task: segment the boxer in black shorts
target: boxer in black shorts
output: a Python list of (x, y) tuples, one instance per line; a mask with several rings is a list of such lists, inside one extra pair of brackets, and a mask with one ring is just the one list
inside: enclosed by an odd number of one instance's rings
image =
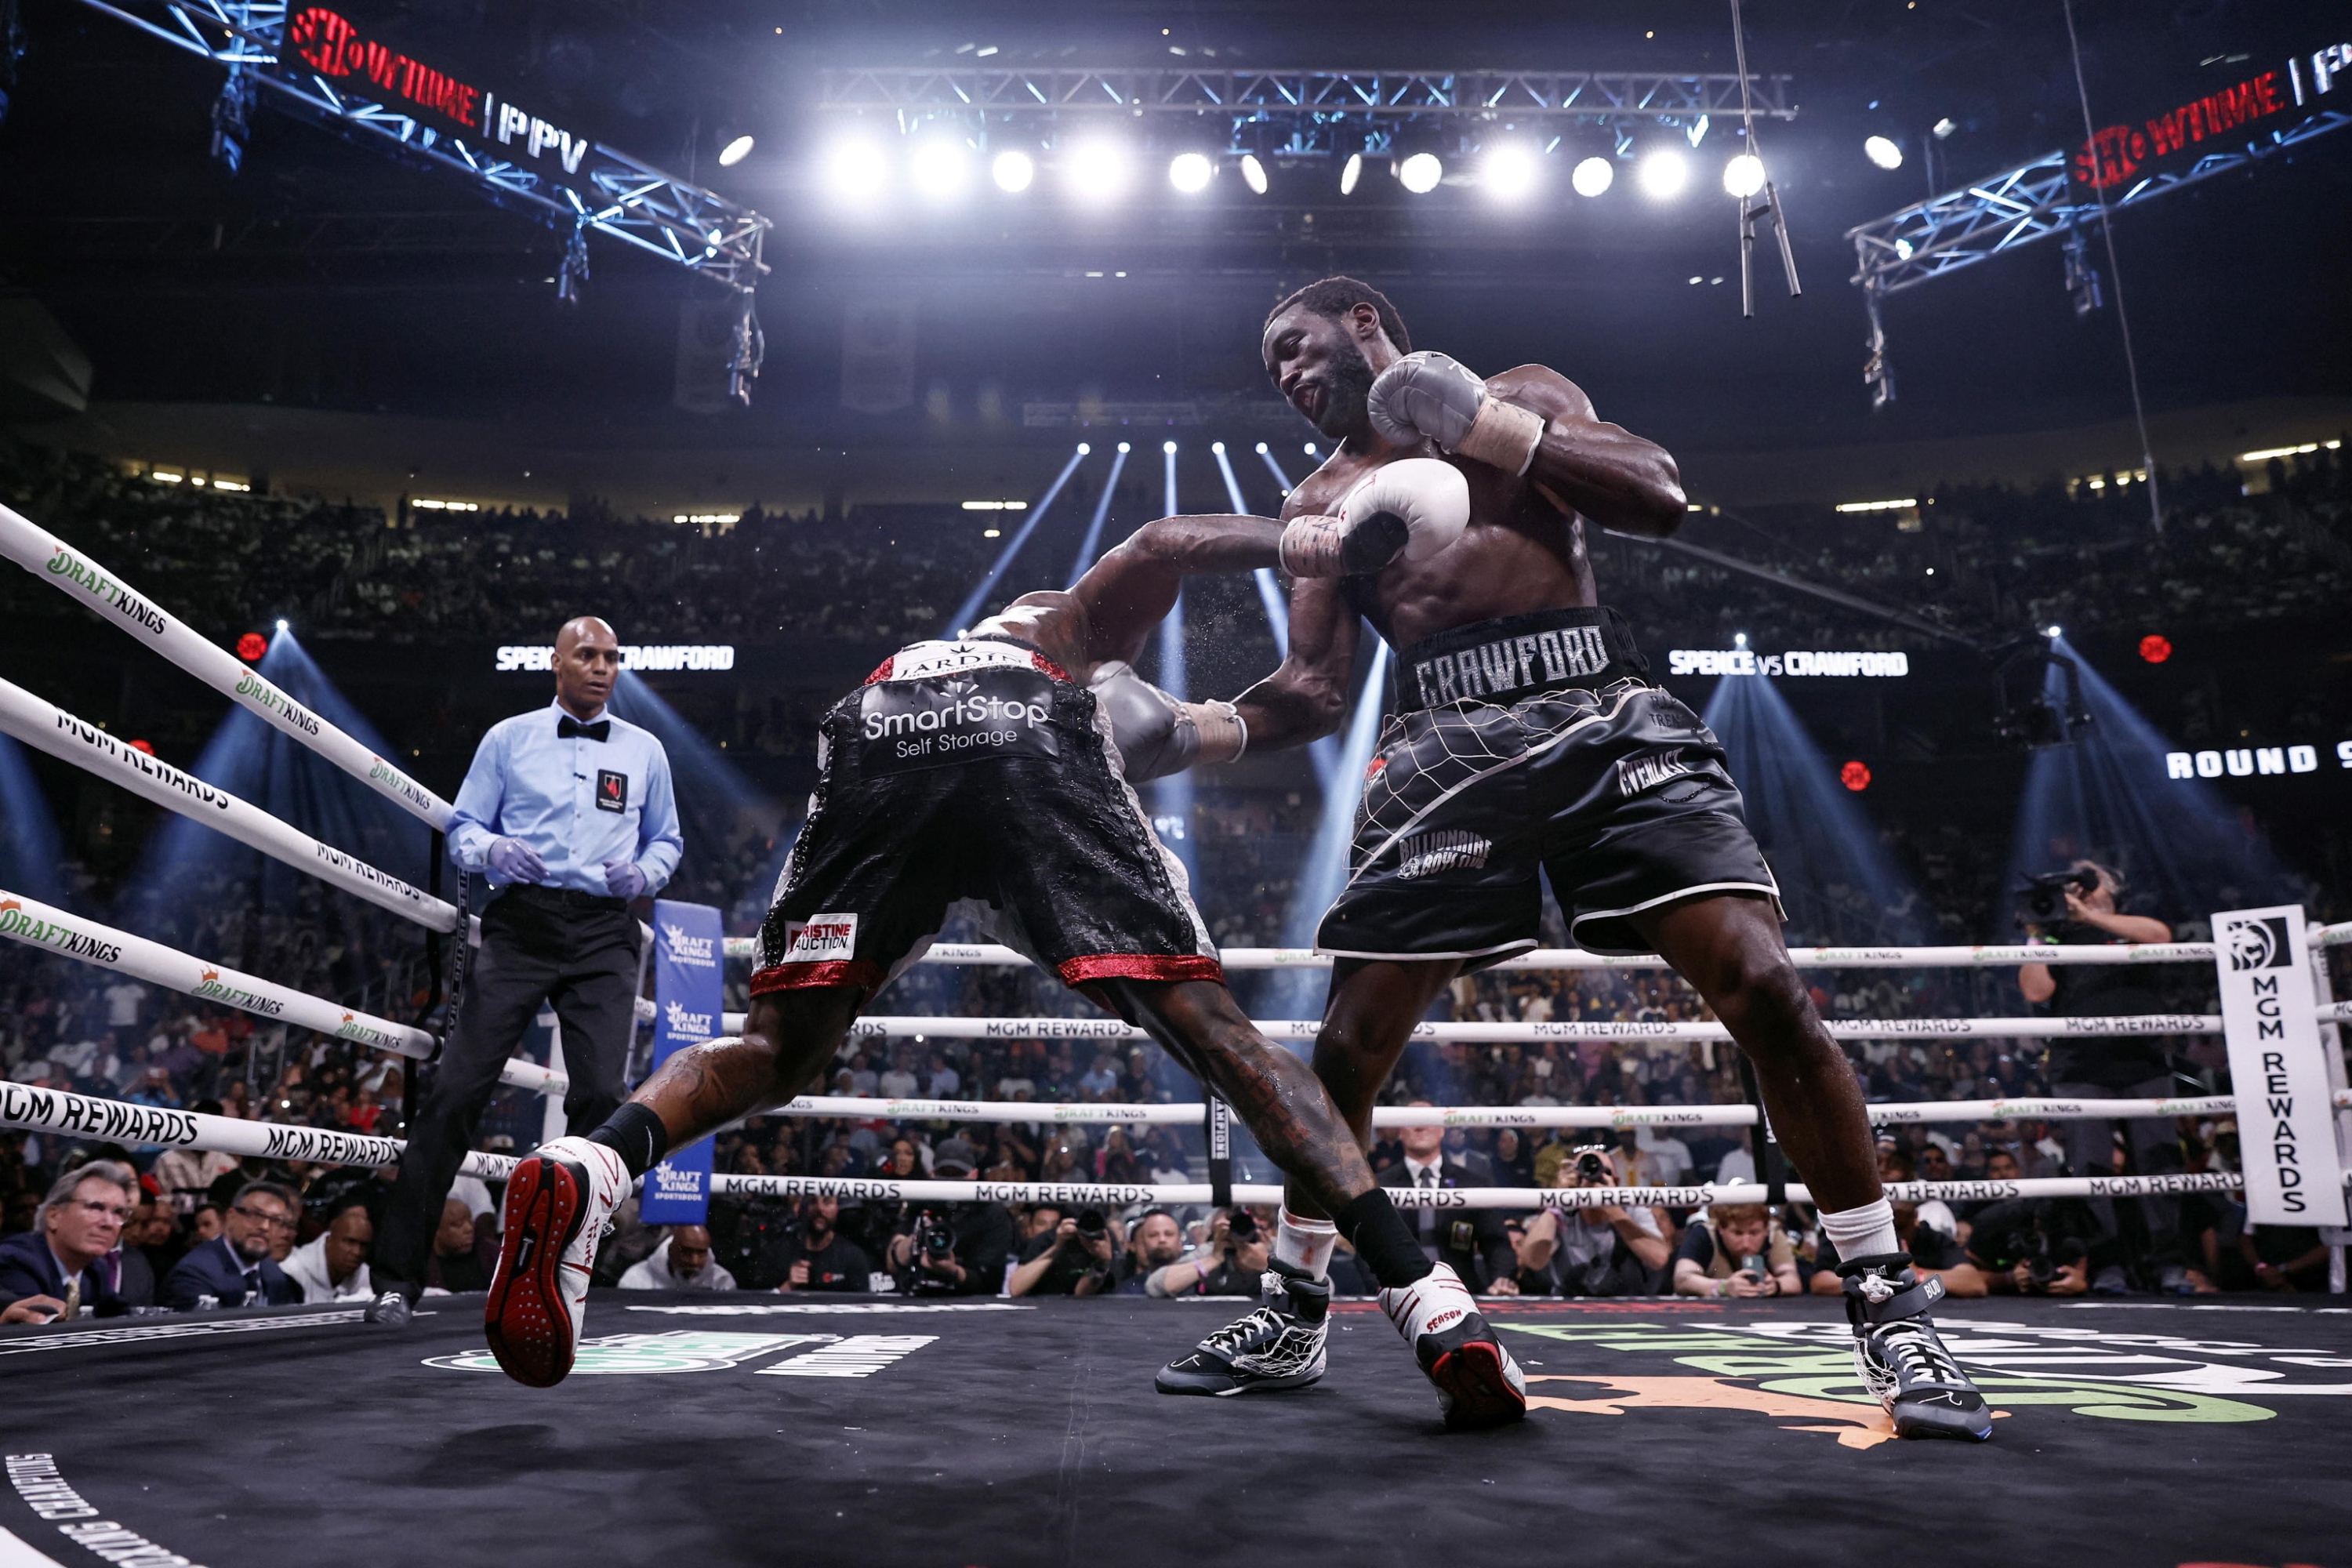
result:
[[(1776, 1136), (1807, 1182), (1842, 1258), (1858, 1371), (1905, 1436), (1989, 1437), (1990, 1415), (1924, 1315), (1941, 1285), (1911, 1270), (1880, 1186), (1864, 1100), (1849, 1061), (1823, 1027), (1784, 948), (1775, 884), (1748, 829), (1718, 743), (1685, 707), (1654, 686), (1621, 619), (1599, 605), (1583, 522), (1657, 537), (1674, 532), (1685, 514), (1676, 466), (1663, 449), (1597, 417), (1585, 394), (1554, 370), (1528, 364), (1485, 380), (1444, 354), (1415, 353), (1394, 306), (1369, 285), (1339, 277), (1308, 286), (1277, 305), (1263, 330), (1263, 361), (1285, 398), (1338, 447), (1286, 500), (1285, 515), (1322, 513), (1386, 465), (1436, 458), (1458, 468), (1469, 491), (1469, 524), (1447, 549), (1296, 584), (1286, 664), (1243, 698), (1260, 750), (1329, 734), (1342, 721), (1360, 616), (1397, 649), (1396, 701), (1367, 776), (1347, 886), (1320, 929), (1318, 945), (1338, 956), (1314, 1067), (1359, 1137), (1415, 1022), (1456, 974), (1536, 944), (1539, 868), (1549, 872), (1578, 940), (1601, 952), (1660, 953), (1701, 994), (1755, 1065)], [(1305, 1191), (1288, 1193), (1274, 1267), (1307, 1277), (1324, 1271), (1334, 1235)]]
[[(1249, 570), (1276, 563), (1285, 531), (1267, 520), (1234, 517), (1162, 519), (1105, 556), (1068, 593), (1030, 594), (962, 637), (903, 648), (828, 712), (819, 742), (819, 784), (761, 933), (744, 1033), (674, 1054), (602, 1128), (541, 1147), (509, 1179), (507, 1237), (485, 1313), (492, 1351), (512, 1377), (540, 1386), (560, 1381), (572, 1367), (598, 1233), (632, 1183), (669, 1149), (792, 1099), (824, 1071), (867, 1000), (926, 945), (955, 900), (985, 901), (998, 934), (1108, 1010), (1141, 1027), (1228, 1101), (1273, 1162), (1347, 1231), (1383, 1287), (1381, 1300), (1436, 1388), (1450, 1425), (1493, 1425), (1525, 1414), (1523, 1380), (1453, 1270), (1427, 1260), (1372, 1175), (1358, 1142), (1306, 1063), (1265, 1039), (1235, 1005), (1177, 861), (1158, 840), (1129, 781), (1243, 752), (1251, 710), (1227, 702), (1180, 703), (1140, 681), (1128, 666), (1190, 572)], [(1321, 1340), (1288, 1321), (1303, 1311), (1319, 1320), (1328, 1292), (1301, 1284), (1283, 1321), (1267, 1321), (1195, 1370), (1208, 1381), (1244, 1363), (1249, 1376), (1320, 1372)], [(1345, 520), (1318, 520), (1307, 544), (1328, 555), (1384, 558), (1412, 538), (1412, 497), (1391, 482), (1392, 504), (1367, 513), (1370, 540)]]

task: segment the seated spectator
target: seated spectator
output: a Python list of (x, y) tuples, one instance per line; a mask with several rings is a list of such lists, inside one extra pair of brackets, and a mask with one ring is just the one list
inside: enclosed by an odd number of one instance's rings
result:
[[(1877, 1148), (1877, 1163), (1882, 1183), (1908, 1183), (1917, 1179), (1912, 1156), (1889, 1142), (1881, 1141)], [(1929, 1199), (1912, 1205), (1918, 1222), (1957, 1239), (1960, 1226), (1952, 1210), (1940, 1199)], [(1943, 1152), (1931, 1143), (1927, 1149), (1940, 1155)]]
[(1717, 1204), (1687, 1227), (1675, 1253), (1672, 1289), (1676, 1295), (1745, 1298), (1802, 1294), (1792, 1244), (1762, 1204)]
[[(2018, 1199), (1993, 1204), (1976, 1214), (1962, 1256), (1968, 1272), (1937, 1268), (1953, 1295), (2006, 1293), (2044, 1295), (2081, 1295), (2089, 1289), (2088, 1244), (2098, 1224), (2080, 1200)], [(1905, 1234), (1903, 1238), (1920, 1264), (1936, 1268), (1927, 1257), (1936, 1254), (1935, 1233), (1923, 1227), (1916, 1236)], [(1898, 1205), (1897, 1226), (1902, 1231), (1902, 1215)]]
[[(1014, 1242), (1012, 1215), (1001, 1203), (928, 1203), (906, 1205), (888, 1247), (889, 1266), (900, 1292), (919, 1295), (996, 1295), (1002, 1288)], [(933, 1174), (942, 1181), (973, 1181), (977, 1153), (966, 1140), (950, 1137), (934, 1151)]]
[(2240, 1253), (2258, 1289), (2273, 1292), (2326, 1292), (2329, 1249), (2320, 1232), (2312, 1227), (2247, 1224), (2239, 1235)]
[(629, 1268), (620, 1279), (619, 1288), (625, 1289), (668, 1289), (733, 1290), (737, 1286), (733, 1276), (713, 1260), (710, 1233), (704, 1226), (688, 1225), (673, 1227), (652, 1255)]
[(257, 1181), (243, 1186), (220, 1218), (220, 1235), (193, 1248), (169, 1273), (158, 1296), (162, 1304), (178, 1311), (196, 1310), (210, 1297), (214, 1305), (228, 1308), (296, 1303), (303, 1299), (302, 1290), (274, 1260), (274, 1243), (278, 1234), (293, 1235), (300, 1203), (294, 1191), (276, 1182)]
[(1013, 1297), (1057, 1295), (1091, 1296), (1108, 1289), (1114, 1270), (1115, 1242), (1108, 1224), (1099, 1210), (1087, 1209), (1076, 1216), (1057, 1217), (1051, 1230), (1033, 1235), (1025, 1244), (1019, 1262), (1009, 1277), (1005, 1293)]
[(1154, 1208), (1147, 1211), (1130, 1227), (1127, 1248), (1121, 1256), (1111, 1289), (1114, 1294), (1147, 1295), (1147, 1280), (1153, 1273), (1179, 1261), (1186, 1249), (1182, 1228), (1166, 1209)]
[[(1614, 1297), (1655, 1294), (1664, 1280), (1672, 1249), (1653, 1206), (1609, 1204), (1564, 1211), (1544, 1210), (1533, 1215), (1512, 1238), (1515, 1267), (1510, 1281), (1519, 1294), (1556, 1294), (1568, 1297)], [(1597, 1144), (1579, 1147), (1559, 1164), (1555, 1185), (1561, 1187), (1622, 1186), (1612, 1152)]]
[(284, 1265), (287, 1275), (301, 1287), (303, 1301), (308, 1304), (350, 1300), (373, 1300), (374, 1294), (367, 1262), (373, 1240), (373, 1225), (368, 1208), (353, 1203), (334, 1214), (326, 1230), (294, 1251)]
[(445, 1200), (442, 1222), (437, 1227), (426, 1260), (425, 1289), (429, 1292), (460, 1293), (488, 1289), (495, 1257), (494, 1251), (486, 1253), (486, 1243), (494, 1247), (495, 1240), (462, 1197), (453, 1195)]
[(125, 1307), (102, 1260), (119, 1246), (123, 1228), (135, 1213), (141, 1189), (131, 1167), (110, 1161), (94, 1161), (61, 1176), (52, 1184), (37, 1213), (32, 1229), (0, 1242), (0, 1289), (16, 1298), (54, 1300), (58, 1319), (119, 1315)]
[(1146, 1277), (1145, 1294), (1157, 1298), (1189, 1295), (1257, 1296), (1270, 1253), (1269, 1224), (1262, 1224), (1248, 1208), (1236, 1205), (1228, 1210), (1219, 1210), (1212, 1216), (1204, 1240), (1192, 1256), (1160, 1268)]
[(813, 1196), (801, 1199), (798, 1224), (784, 1236), (784, 1276), (778, 1290), (864, 1291), (871, 1288), (872, 1261), (865, 1250), (838, 1233), (839, 1200), (827, 1196)]

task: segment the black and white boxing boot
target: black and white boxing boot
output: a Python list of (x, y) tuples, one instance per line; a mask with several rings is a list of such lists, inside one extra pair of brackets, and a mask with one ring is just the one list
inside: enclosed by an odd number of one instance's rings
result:
[(1527, 1412), (1524, 1374), (1477, 1309), (1475, 1300), (1450, 1266), (1440, 1262), (1426, 1276), (1408, 1286), (1382, 1289), (1378, 1302), (1414, 1352), (1418, 1363), (1438, 1391), (1444, 1420), (1449, 1428), (1488, 1427), (1523, 1419)]
[(1226, 1396), (1250, 1392), (1288, 1390), (1309, 1386), (1325, 1374), (1330, 1285), (1279, 1259), (1271, 1259), (1262, 1280), (1263, 1304), (1237, 1321), (1209, 1335), (1195, 1349), (1163, 1367), (1155, 1378), (1155, 1387), (1162, 1394)]
[(1927, 1310), (1946, 1292), (1940, 1278), (1915, 1274), (1909, 1254), (1898, 1252), (1861, 1257), (1841, 1264), (1847, 1312), (1855, 1337), (1854, 1360), (1863, 1382), (1893, 1418), (1897, 1436), (1984, 1441), (1991, 1436), (1991, 1415), (1982, 1396), (1940, 1342)]

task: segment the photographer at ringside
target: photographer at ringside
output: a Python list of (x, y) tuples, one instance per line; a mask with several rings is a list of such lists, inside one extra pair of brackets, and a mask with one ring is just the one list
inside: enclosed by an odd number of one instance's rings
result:
[(1202, 1244), (1189, 1257), (1157, 1269), (1145, 1279), (1145, 1294), (1157, 1298), (1194, 1295), (1254, 1297), (1259, 1294), (1272, 1245), (1268, 1226), (1249, 1208), (1237, 1205), (1212, 1215)]
[(1032, 1237), (1024, 1246), (1021, 1262), (1011, 1271), (1005, 1293), (1013, 1297), (1058, 1295), (1090, 1296), (1110, 1290), (1118, 1256), (1112, 1226), (1100, 1210), (1088, 1207), (1073, 1215), (1058, 1216), (1052, 1226)]
[(2010, 1199), (1993, 1205), (1975, 1216), (1965, 1256), (1992, 1294), (2070, 1296), (2085, 1294), (2091, 1288), (2091, 1240), (2098, 1226), (2087, 1205), (2078, 1199)]
[[(2021, 915), (2030, 940), (2052, 944), (2158, 943), (2173, 941), (2172, 928), (2159, 919), (2120, 912), (2126, 885), (2119, 871), (2084, 858), (2060, 874), (2037, 879), (2022, 892)], [(2175, 1090), (2165, 1036), (2056, 1037), (2048, 1041), (2050, 1093), (2060, 1099), (2165, 1098)], [(2125, 1290), (2126, 1258), (2144, 1259), (2152, 1277), (2144, 1282), (2171, 1291), (2186, 1279), (2177, 1243), (2179, 1207), (2174, 1198), (2139, 1199), (2129, 1220), (2118, 1215), (2112, 1199), (2092, 1200), (2103, 1233), (2093, 1245), (2092, 1275), (2096, 1289), (2115, 1294)], [(2019, 973), (2022, 996), (2061, 1016), (2124, 1016), (2164, 1012), (2165, 999), (2142, 964), (2024, 964)], [(2073, 1119), (2059, 1123), (2071, 1173), (2077, 1175), (2117, 1174), (2116, 1121), (2101, 1119)], [(2163, 1118), (2129, 1118), (2120, 1123), (2137, 1173), (2167, 1167), (2152, 1152), (2178, 1142), (2170, 1121)]]
[[(1540, 1210), (1510, 1234), (1517, 1266), (1509, 1281), (1519, 1294), (1574, 1297), (1622, 1297), (1659, 1293), (1673, 1253), (1654, 1206), (1610, 1204), (1566, 1211)], [(1554, 1185), (1561, 1188), (1613, 1186), (1622, 1184), (1612, 1151), (1602, 1144), (1576, 1147), (1559, 1165)]]
[[(1010, 1211), (998, 1203), (926, 1200), (906, 1204), (887, 1254), (899, 1293), (922, 1296), (996, 1295), (1004, 1282), (1007, 1263), (1014, 1246), (1014, 1226)], [(970, 1182), (976, 1180), (976, 1152), (966, 1140), (950, 1137), (935, 1151), (932, 1175), (940, 1181)]]

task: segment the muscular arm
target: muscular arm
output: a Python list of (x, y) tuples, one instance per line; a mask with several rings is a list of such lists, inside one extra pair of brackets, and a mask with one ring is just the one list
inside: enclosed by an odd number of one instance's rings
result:
[(1685, 500), (1675, 462), (1663, 447), (1597, 417), (1591, 400), (1575, 384), (1547, 367), (1528, 365), (1509, 371), (1488, 381), (1489, 394), (1543, 416), (1549, 423), (1527, 475), (1568, 506), (1601, 527), (1652, 537), (1666, 537), (1676, 531), (1685, 518)]
[(1277, 565), (1282, 525), (1260, 517), (1227, 514), (1204, 514), (1163, 518), (1149, 523), (1101, 557), (1080, 579), (1071, 591), (1088, 616), (1087, 656), (1089, 663), (1115, 659), (1134, 662), (1149, 637), (1173, 606), (1182, 578), (1190, 574), (1241, 572)]
[(1345, 717), (1360, 624), (1338, 579), (1314, 578), (1293, 581), (1289, 612), (1290, 653), (1277, 670), (1243, 693), (1235, 701), (1250, 734), (1252, 749), (1260, 751), (1303, 744), (1337, 731)]

